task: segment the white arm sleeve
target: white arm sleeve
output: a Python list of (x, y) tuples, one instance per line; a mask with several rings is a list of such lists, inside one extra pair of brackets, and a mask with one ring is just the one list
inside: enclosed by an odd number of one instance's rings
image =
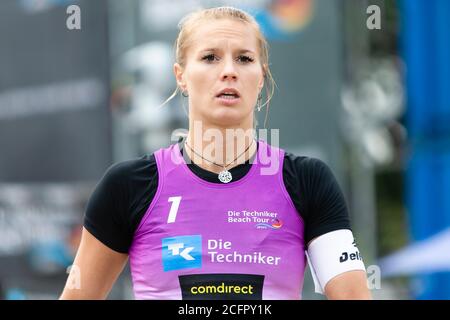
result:
[(327, 233), (318, 237), (311, 242), (306, 253), (314, 282), (316, 292), (323, 294), (326, 284), (333, 278), (340, 274), (348, 271), (359, 270), (365, 271), (365, 267), (351, 231), (347, 229), (343, 229)]

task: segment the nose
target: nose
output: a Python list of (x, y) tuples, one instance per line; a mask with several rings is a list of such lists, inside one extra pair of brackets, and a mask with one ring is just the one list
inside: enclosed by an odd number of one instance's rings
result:
[(238, 74), (232, 58), (227, 58), (226, 60), (225, 58), (223, 69), (221, 75), (221, 79), (222, 81), (231, 80), (235, 80), (238, 78)]

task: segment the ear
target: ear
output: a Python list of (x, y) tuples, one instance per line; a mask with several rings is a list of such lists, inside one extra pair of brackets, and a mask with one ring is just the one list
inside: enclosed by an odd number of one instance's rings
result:
[(262, 77), (258, 84), (258, 92), (261, 92), (264, 86), (264, 81), (265, 81), (264, 79), (266, 78)]
[(187, 90), (186, 89), (186, 84), (184, 80), (184, 70), (182, 66), (177, 63), (175, 63), (173, 68), (177, 84), (179, 88), (183, 91)]
[(263, 75), (258, 84), (258, 90), (261, 91), (263, 89), (265, 81), (266, 75), (266, 69), (267, 71), (266, 65), (263, 65), (262, 68)]
[(264, 76), (260, 81), (258, 85), (258, 88), (259, 92), (263, 89), (264, 85)]

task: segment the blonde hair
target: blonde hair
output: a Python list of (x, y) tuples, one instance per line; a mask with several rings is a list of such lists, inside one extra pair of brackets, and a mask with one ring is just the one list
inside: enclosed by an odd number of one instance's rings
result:
[[(175, 43), (175, 55), (176, 61), (181, 67), (185, 67), (186, 63), (186, 53), (190, 43), (190, 36), (201, 23), (206, 20), (211, 20), (228, 19), (241, 22), (246, 23), (253, 27), (258, 41), (261, 65), (265, 79), (264, 84), (266, 88), (266, 101), (260, 106), (261, 108), (267, 105), (266, 112), (265, 126), (267, 118), (269, 103), (273, 96), (276, 85), (271, 73), (269, 66), (269, 55), (268, 44), (256, 20), (249, 14), (242, 10), (232, 7), (214, 7), (216, 8), (203, 9), (189, 14), (182, 19), (179, 24), (179, 33)], [(180, 90), (178, 86), (172, 94), (163, 104), (164, 105), (175, 97)]]

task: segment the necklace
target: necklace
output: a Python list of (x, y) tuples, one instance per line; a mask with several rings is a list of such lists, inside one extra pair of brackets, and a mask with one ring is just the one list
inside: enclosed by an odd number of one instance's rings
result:
[(218, 175), (218, 179), (223, 183), (228, 183), (232, 180), (232, 176), (230, 172), (226, 168), (231, 164), (246, 152), (247, 152), (249, 148), (253, 145), (254, 140), (252, 140), (252, 143), (247, 147), (245, 151), (241, 153), (241, 154), (228, 164), (222, 165), (216, 163), (207, 159), (206, 159), (201, 155), (196, 152), (187, 142), (187, 140), (185, 143), (193, 153), (205, 160), (215, 165), (223, 168), (223, 169)]

